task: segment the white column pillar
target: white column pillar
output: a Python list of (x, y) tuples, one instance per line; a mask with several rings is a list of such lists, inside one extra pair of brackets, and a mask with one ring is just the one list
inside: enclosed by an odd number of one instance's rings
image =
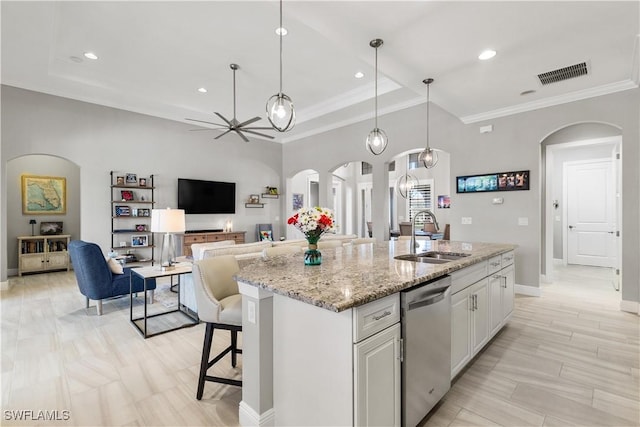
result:
[(243, 375), (242, 398), (239, 407), (239, 422), (243, 427), (264, 426), (274, 426), (275, 420), (273, 405), (273, 294), (242, 282), (238, 282), (239, 290), (242, 295), (242, 357)]

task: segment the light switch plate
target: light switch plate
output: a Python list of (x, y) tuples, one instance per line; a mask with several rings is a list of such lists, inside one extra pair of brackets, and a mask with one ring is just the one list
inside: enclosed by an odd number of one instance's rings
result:
[(529, 222), (528, 221), (528, 217), (519, 217), (518, 220), (518, 225), (521, 226), (528, 226)]
[(472, 217), (462, 217), (461, 222), (464, 225), (468, 225), (472, 224)]
[(503, 198), (499, 197), (495, 198), (492, 199), (492, 204), (503, 204), (504, 200)]

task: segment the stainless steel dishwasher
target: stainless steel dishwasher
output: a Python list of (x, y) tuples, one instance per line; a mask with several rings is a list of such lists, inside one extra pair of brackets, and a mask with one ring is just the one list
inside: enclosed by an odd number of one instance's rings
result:
[(402, 425), (406, 427), (415, 427), (450, 389), (451, 355), (451, 315), (450, 290), (451, 278), (447, 276), (434, 281), (419, 285), (401, 293), (401, 327), (403, 343), (402, 380)]

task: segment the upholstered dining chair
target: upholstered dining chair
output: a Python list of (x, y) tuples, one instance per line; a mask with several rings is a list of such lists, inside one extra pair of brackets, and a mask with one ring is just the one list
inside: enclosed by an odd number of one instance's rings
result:
[(302, 252), (302, 247), (297, 245), (285, 245), (281, 246), (271, 247), (265, 248), (262, 252), (262, 257), (265, 259), (276, 256), (281, 255), (293, 254)]
[[(103, 299), (130, 294), (131, 289), (135, 293), (144, 291), (144, 283), (142, 278), (135, 275), (131, 276), (131, 268), (122, 266), (113, 260), (106, 260), (100, 248), (97, 244), (80, 240), (74, 240), (69, 243), (68, 248), (69, 253), (80, 292), (86, 299), (86, 308), (89, 308), (90, 300), (96, 300), (97, 315), (103, 315), (102, 305)], [(149, 299), (152, 304), (156, 285), (155, 279), (149, 279), (147, 283), (147, 288), (150, 292)]]
[[(198, 316), (201, 321), (206, 322), (206, 327), (196, 396), (198, 400), (202, 399), (205, 381), (215, 382), (237, 386), (242, 386), (242, 380), (207, 375), (207, 370), (223, 358), (227, 353), (231, 353), (231, 366), (235, 368), (237, 363), (237, 354), (241, 354), (242, 350), (237, 347), (237, 333), (242, 331), (242, 300), (237, 283), (233, 277), (240, 269), (236, 258), (232, 255), (221, 255), (194, 262), (192, 270)], [(209, 361), (209, 357), (215, 329), (230, 330), (231, 338), (230, 345)]]
[(411, 230), (412, 226), (411, 222), (401, 222), (399, 223), (400, 235), (403, 236), (411, 236), (412, 231)]

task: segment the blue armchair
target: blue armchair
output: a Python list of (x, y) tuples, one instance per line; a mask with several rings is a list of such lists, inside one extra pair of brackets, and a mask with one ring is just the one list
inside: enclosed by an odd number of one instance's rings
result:
[[(130, 286), (131, 268), (123, 268), (123, 274), (113, 274), (101, 250), (97, 244), (74, 239), (68, 244), (68, 249), (80, 291), (86, 298), (86, 307), (89, 308), (89, 300), (97, 300), (97, 314), (102, 316), (102, 299), (130, 294)], [(133, 275), (133, 292), (144, 292), (144, 282), (140, 277)], [(147, 280), (147, 289), (151, 290), (149, 302), (153, 303), (153, 291), (156, 287), (155, 279)]]

